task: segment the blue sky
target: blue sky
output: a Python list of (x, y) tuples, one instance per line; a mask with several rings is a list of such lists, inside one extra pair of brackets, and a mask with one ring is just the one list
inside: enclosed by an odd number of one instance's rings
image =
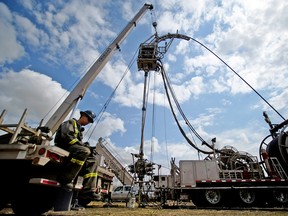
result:
[[(160, 36), (177, 32), (195, 38), (211, 49), (225, 61), (270, 103), (277, 110), (286, 118), (288, 114), (285, 106), (287, 102), (288, 47), (287, 43), (288, 35), (288, 2), (283, 0), (263, 1), (241, 1), (163, 0), (159, 1), (151, 0), (154, 7), (152, 14), (148, 11), (137, 26), (121, 45), (121, 52), (117, 51), (89, 88), (79, 105), (78, 110), (92, 109), (98, 114), (126, 71), (127, 73), (98, 124), (86, 129), (88, 141), (94, 146), (100, 136), (108, 140), (115, 152), (127, 163), (131, 162), (131, 152), (137, 153), (139, 149), (141, 126), (143, 87), (144, 76), (143, 71), (138, 71), (136, 62), (128, 68), (140, 44), (155, 33), (151, 22), (157, 21), (157, 31)], [(27, 122), (34, 127), (43, 117), (45, 123), (51, 115), (50, 110), (55, 111), (55, 104), (70, 91), (80, 78), (146, 2), (142, 1), (98, 0), (40, 1), (32, 0), (18, 1), (0, 0), (0, 110), (8, 109), (6, 122), (17, 122), (25, 108), (28, 108)], [(269, 107), (242, 81), (221, 62), (197, 43), (176, 39), (162, 61), (173, 85), (178, 100), (186, 116), (202, 138), (209, 143), (213, 136), (217, 138), (216, 146), (220, 148), (229, 145), (239, 150), (258, 156), (258, 149), (261, 142), (269, 133), (268, 126), (263, 119), (262, 112), (267, 111), (273, 123), (279, 123), (283, 120)], [(145, 156), (149, 159), (153, 142), (153, 159), (157, 163), (169, 168), (169, 159), (176, 156), (176, 161), (184, 159), (198, 159), (197, 151), (188, 144), (180, 133), (171, 114), (167, 99), (164, 94), (163, 82), (159, 73), (150, 72), (150, 89), (145, 132)], [(205, 149), (198, 140), (185, 128), (190, 138), (200, 147)], [(155, 101), (155, 119), (152, 120), (153, 101)]]

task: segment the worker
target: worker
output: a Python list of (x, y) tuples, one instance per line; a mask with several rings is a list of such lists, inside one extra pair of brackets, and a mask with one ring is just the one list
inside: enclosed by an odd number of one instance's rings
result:
[(82, 142), (83, 136), (84, 126), (88, 125), (89, 123), (93, 123), (96, 116), (90, 109), (85, 111), (80, 111), (80, 117), (78, 120), (74, 119), (74, 118), (64, 122), (61, 124), (56, 133), (55, 140), (54, 139), (55, 145), (69, 152), (70, 154), (63, 163), (63, 167), (59, 176), (58, 175), (58, 180), (62, 187), (63, 188), (68, 191), (72, 191), (74, 186), (73, 183), (79, 172), (84, 179), (83, 184), (83, 190), (80, 192), (86, 197), (91, 199), (89, 200), (100, 200), (100, 195), (95, 193), (96, 188), (96, 184), (97, 172), (96, 174), (97, 163), (96, 159), (91, 152), (89, 142)]

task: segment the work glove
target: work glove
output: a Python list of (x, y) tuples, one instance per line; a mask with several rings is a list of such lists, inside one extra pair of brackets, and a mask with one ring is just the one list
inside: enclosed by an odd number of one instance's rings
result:
[(90, 148), (90, 143), (88, 142), (84, 142), (83, 144), (85, 147)]
[(96, 146), (92, 147), (90, 147), (91, 154), (94, 158), (98, 153), (96, 151)]

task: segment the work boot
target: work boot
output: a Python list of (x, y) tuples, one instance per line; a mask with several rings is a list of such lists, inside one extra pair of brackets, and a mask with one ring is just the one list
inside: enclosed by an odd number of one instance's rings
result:
[(81, 192), (83, 193), (79, 194), (79, 198), (93, 201), (101, 201), (101, 195), (94, 192)]
[(91, 199), (92, 197), (94, 201), (101, 201), (101, 195), (94, 192), (95, 193), (91, 193), (90, 195)]
[(77, 211), (84, 210), (85, 210), (85, 207), (81, 206), (78, 202), (78, 199), (74, 199), (72, 202), (71, 206), (71, 210)]

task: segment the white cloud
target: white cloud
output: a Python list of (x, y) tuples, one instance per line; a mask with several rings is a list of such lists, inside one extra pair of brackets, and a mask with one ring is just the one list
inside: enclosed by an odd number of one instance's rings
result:
[(21, 3), (23, 6), (25, 8), (29, 10), (33, 10), (34, 5), (34, 1), (32, 0), (28, 0), (24, 1), (21, 1)]
[[(62, 88), (60, 84), (53, 80), (49, 77), (45, 75), (28, 69), (24, 69), (19, 72), (9, 71), (5, 72), (0, 75), (0, 89), (5, 90), (0, 92), (0, 110), (7, 109), (9, 113), (14, 117), (22, 114), (25, 108), (29, 109), (28, 110), (28, 116), (27, 121), (39, 123), (40, 121), (59, 100), (61, 101), (61, 97), (68, 92)], [(52, 114), (51, 114), (46, 117), (48, 117)], [(53, 110), (55, 111), (55, 107)]]
[(122, 134), (126, 132), (126, 131), (123, 120), (122, 120), (115, 115), (105, 112), (101, 117), (101, 118), (100, 122), (96, 125), (93, 126), (93, 137), (98, 140), (99, 137), (108, 137), (112, 135), (114, 133), (119, 132)]
[[(191, 40), (190, 42), (185, 40), (180, 40), (178, 44), (177, 45), (175, 52), (175, 54), (180, 55), (184, 55), (190, 50)], [(187, 35), (187, 36), (191, 37), (188, 35)]]
[(17, 30), (20, 36), (29, 46), (38, 47), (42, 45), (39, 41), (43, 39), (43, 33), (41, 36), (41, 30), (37, 29), (37, 27), (28, 19), (27, 18), (16, 15), (15, 18), (15, 22), (17, 26)]
[[(86, 4), (76, 1), (70, 1), (69, 4), (58, 4), (57, 7), (52, 2), (46, 2), (33, 7), (33, 13), (31, 10), (31, 17), (35, 18), (33, 19), (20, 15), (15, 15), (19, 33), (22, 39), (39, 49), (45, 50), (43, 55), (43, 61), (53, 61), (54, 63), (61, 64), (65, 63), (65, 65), (68, 69), (78, 65), (79, 70), (73, 73), (79, 74), (83, 72), (99, 55), (98, 49), (109, 42), (111, 38), (116, 35), (110, 28), (107, 13), (103, 6), (103, 2), (99, 1)], [(32, 7), (32, 2), (29, 4), (25, 4), (25, 7), (30, 8)]]
[(193, 154), (194, 153), (195, 155), (196, 150), (193, 149), (189, 144), (185, 143), (173, 143), (175, 144), (170, 143), (169, 145), (168, 143), (168, 151), (170, 156), (172, 157), (184, 159), (191, 159), (191, 157)]
[[(212, 1), (165, 0), (157, 2), (157, 14), (158, 30), (160, 34), (175, 33), (177, 29), (182, 34), (197, 38), (224, 60), (275, 106), (286, 114), (287, 95), (288, 55), (287, 35), (288, 2), (278, 0), (272, 1)], [(12, 13), (4, 4), (0, 2), (0, 49), (6, 52), (0, 52), (0, 66), (21, 59), (25, 54), (30, 58), (34, 55), (39, 55), (37, 59), (48, 63), (53, 67), (62, 66), (71, 70), (64, 75), (81, 74), (100, 55), (119, 30), (122, 18), (130, 20), (137, 10), (133, 1), (124, 4), (120, 1), (116, 3), (124, 7), (117, 9), (117, 22), (111, 22), (112, 18), (111, 1), (83, 2), (75, 1), (54, 3), (45, 1), (36, 5), (34, 1), (26, 1), (22, 3), (26, 11), (25, 15), (18, 11)], [(175, 41), (167, 54), (168, 62), (163, 62), (172, 82), (178, 99), (181, 104), (187, 105), (191, 98), (198, 100), (211, 96), (219, 97), (219, 106), (223, 104), (226, 110), (234, 105), (234, 97), (246, 95), (248, 100), (253, 93), (241, 80), (221, 63), (217, 58), (193, 41)], [(6, 89), (0, 93), (0, 109), (8, 108), (10, 112), (20, 116), (25, 106), (32, 120), (38, 122), (65, 92), (61, 85), (47, 76), (31, 70), (23, 69), (18, 72), (4, 68), (0, 80), (0, 89)], [(114, 114), (105, 113), (92, 138), (103, 136), (109, 138), (116, 134), (123, 136), (130, 136), (126, 123), (115, 110), (125, 107), (137, 107), (141, 113), (143, 90), (143, 73), (134, 73), (129, 70), (113, 98)], [(244, 150), (256, 154), (259, 143), (268, 132), (262, 128), (256, 131), (257, 121), (247, 125), (233, 129), (215, 128), (218, 146), (229, 145), (235, 146), (239, 150)], [(113, 91), (127, 68), (127, 60), (121, 55), (116, 54), (114, 60), (109, 62), (97, 78), (96, 85), (105, 85), (105, 92), (97, 92), (97, 103), (108, 88)], [(169, 156), (185, 159), (197, 158), (197, 152), (184, 142), (164, 144), (161, 137), (153, 139), (156, 159), (166, 164), (165, 149), (169, 152)], [(200, 112), (193, 118), (197, 123), (197, 132), (206, 137), (213, 137), (213, 130), (207, 130), (215, 127), (217, 115), (222, 109), (213, 105), (214, 110), (206, 113)], [(157, 73), (155, 96), (157, 105), (168, 105), (164, 98), (162, 80)], [(139, 146), (130, 146), (117, 140), (116, 145), (127, 145), (123, 152), (139, 152)], [(249, 104), (255, 109), (270, 108), (257, 101)], [(132, 122), (135, 115), (139, 124), (140, 115), (133, 113), (127, 121)], [(33, 62), (23, 62), (16, 67), (20, 68)], [(145, 141), (145, 152), (151, 141)], [(152, 102), (153, 87), (148, 101)], [(148, 16), (140, 22), (151, 21)], [(30, 56), (27, 55), (30, 50), (35, 51)], [(33, 68), (40, 65), (34, 64)], [(48, 72), (44, 70), (40, 73)]]
[[(259, 156), (259, 147), (261, 142), (267, 135), (269, 127), (265, 128), (256, 123), (254, 126), (252, 124), (247, 126), (247, 128), (237, 128), (225, 131), (221, 133), (217, 134), (217, 142), (216, 144), (217, 148), (221, 149), (225, 146), (232, 146), (238, 150), (238, 151), (247, 152), (254, 156)], [(254, 128), (256, 124), (258, 127)], [(251, 131), (253, 131), (252, 135)]]
[[(178, 30), (182, 30), (181, 28), (179, 29), (179, 24), (175, 18), (174, 20), (174, 16), (173, 13), (169, 12), (164, 12), (160, 15), (162, 16), (158, 18), (158, 23), (157, 30), (158, 28), (159, 32), (163, 32), (167, 33), (167, 32), (171, 33), (175, 33)], [(161, 25), (165, 23), (169, 23), (169, 25)]]
[(174, 62), (176, 62), (177, 58), (176, 56), (169, 53), (167, 54), (168, 56), (168, 60)]
[(12, 13), (9, 10), (7, 6), (2, 3), (0, 3), (0, 30), (1, 28), (0, 35), (0, 46), (1, 50), (0, 55), (0, 65), (7, 63), (5, 62), (11, 63), (11, 62), (20, 58), (24, 56), (25, 52), (23, 47), (19, 41), (17, 40), (16, 33), (15, 29), (12, 23), (13, 17)]

